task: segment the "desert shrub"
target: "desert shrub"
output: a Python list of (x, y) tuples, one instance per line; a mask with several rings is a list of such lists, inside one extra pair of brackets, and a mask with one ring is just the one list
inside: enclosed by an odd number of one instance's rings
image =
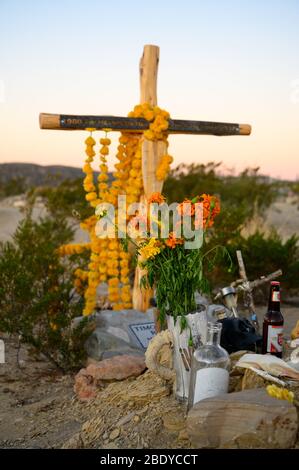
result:
[[(240, 249), (245, 263), (248, 277), (254, 279), (274, 271), (281, 269), (283, 274), (279, 279), (283, 283), (283, 287), (287, 289), (298, 289), (299, 285), (299, 253), (298, 236), (294, 235), (284, 241), (274, 230), (268, 236), (258, 231), (246, 238), (241, 236), (227, 246), (232, 256), (235, 256), (235, 251)], [(237, 276), (237, 269), (236, 267), (234, 275)]]
[(239, 175), (221, 175), (221, 164), (212, 162), (205, 165), (201, 164), (200, 165), (190, 164), (192, 165), (181, 164), (171, 172), (169, 178), (165, 181), (164, 193), (171, 202), (178, 202), (184, 199), (192, 197), (197, 194), (207, 193), (219, 196), (221, 203), (221, 212), (215, 223), (215, 229), (213, 235), (213, 243), (225, 244), (233, 238), (239, 236), (242, 229), (245, 225), (254, 215), (261, 214), (275, 199), (277, 193), (276, 188), (276, 184), (269, 182), (268, 178), (258, 174), (258, 168), (245, 170)]
[(85, 219), (93, 214), (93, 210), (87, 202), (85, 198), (86, 194), (83, 187), (81, 178), (75, 179), (67, 179), (60, 183), (56, 187), (46, 186), (32, 189), (28, 195), (28, 201), (32, 206), (35, 202), (37, 197), (41, 197), (49, 213), (54, 217), (63, 217), (72, 218), (76, 221)]
[(0, 198), (4, 198), (6, 197), (13, 196), (25, 193), (27, 186), (25, 180), (25, 178), (21, 177), (15, 177), (8, 180), (9, 181), (4, 181), (0, 179)]
[(32, 346), (60, 368), (65, 371), (80, 367), (85, 354), (83, 345), (90, 331), (90, 324), (85, 320), (74, 326), (73, 319), (81, 315), (82, 309), (82, 298), (73, 290), (73, 272), (76, 266), (80, 266), (81, 261), (78, 255), (71, 256), (68, 260), (59, 258), (55, 251), (61, 244), (69, 242), (73, 236), (73, 232), (65, 220), (61, 218), (46, 217), (37, 221), (33, 221), (29, 213), (18, 227), (12, 241), (0, 245), (0, 331), (19, 335), (22, 341)]

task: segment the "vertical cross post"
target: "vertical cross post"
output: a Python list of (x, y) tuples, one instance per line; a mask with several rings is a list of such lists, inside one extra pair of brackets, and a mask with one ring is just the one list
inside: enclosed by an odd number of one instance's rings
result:
[[(150, 196), (153, 192), (162, 192), (163, 182), (156, 179), (156, 171), (162, 157), (167, 151), (166, 143), (162, 141), (149, 141), (145, 139), (142, 146), (142, 169), (144, 190), (144, 194), (141, 199), (141, 202), (146, 202), (146, 198)], [(145, 45), (142, 57), (140, 61), (140, 103), (148, 103), (153, 106), (157, 105), (157, 80), (159, 57), (159, 47), (152, 45)], [(152, 289), (140, 289), (140, 280), (146, 272), (137, 265), (135, 276), (132, 299), (133, 301), (133, 308), (144, 311), (149, 307), (149, 301), (153, 294)]]

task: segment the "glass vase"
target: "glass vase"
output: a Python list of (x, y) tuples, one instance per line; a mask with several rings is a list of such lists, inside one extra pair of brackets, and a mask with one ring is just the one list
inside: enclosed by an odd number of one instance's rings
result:
[(188, 400), (188, 410), (196, 403), (201, 400), (219, 395), (228, 391), (229, 379), (230, 360), (229, 355), (225, 349), (220, 346), (220, 342), (222, 323), (216, 323), (208, 322), (207, 327), (207, 340), (205, 345), (201, 346), (195, 350), (192, 357), (189, 395)]

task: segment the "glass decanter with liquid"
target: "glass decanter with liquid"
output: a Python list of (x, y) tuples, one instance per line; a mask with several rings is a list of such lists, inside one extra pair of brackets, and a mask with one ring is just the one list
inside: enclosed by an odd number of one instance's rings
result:
[(201, 400), (222, 394), (228, 392), (229, 378), (230, 360), (229, 355), (225, 349), (220, 346), (220, 341), (222, 324), (209, 322), (207, 326), (207, 339), (206, 344), (200, 347), (194, 351), (192, 359), (190, 385), (188, 401), (188, 410), (196, 403)]

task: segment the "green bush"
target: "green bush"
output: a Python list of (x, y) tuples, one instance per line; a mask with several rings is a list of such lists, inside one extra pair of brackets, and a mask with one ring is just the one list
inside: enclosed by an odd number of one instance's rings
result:
[[(246, 267), (248, 277), (252, 280), (280, 269), (282, 270), (283, 274), (279, 279), (283, 284), (283, 287), (287, 289), (298, 289), (299, 283), (299, 253), (298, 236), (294, 235), (289, 238), (285, 241), (274, 231), (267, 236), (258, 231), (247, 238), (241, 236), (231, 242), (227, 247), (232, 257), (235, 257), (236, 250), (241, 250)], [(237, 277), (237, 268), (235, 267), (234, 277)]]
[(0, 245), (0, 331), (20, 335), (21, 341), (33, 346), (38, 352), (43, 354), (58, 367), (65, 371), (79, 368), (85, 356), (83, 345), (90, 331), (90, 323), (85, 319), (74, 327), (73, 319), (81, 315), (83, 300), (73, 289), (73, 271), (80, 263), (79, 256), (73, 256), (66, 260), (58, 257), (55, 250), (62, 244), (70, 241), (73, 236), (73, 232), (63, 218), (46, 217), (37, 221), (33, 221), (29, 213), (18, 227), (12, 241)]

